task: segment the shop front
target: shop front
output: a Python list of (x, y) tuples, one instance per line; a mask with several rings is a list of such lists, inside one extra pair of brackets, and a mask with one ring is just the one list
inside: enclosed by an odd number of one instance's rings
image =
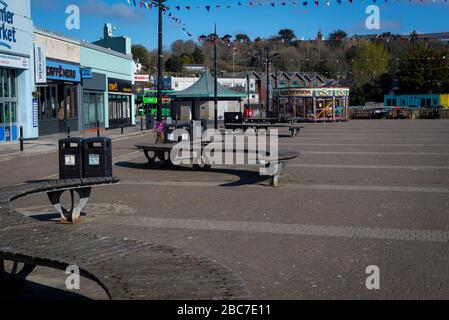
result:
[(33, 24), (31, 18), (30, 5), (29, 1), (0, 1), (0, 23), (1, 27), (0, 38), (0, 143), (7, 142), (18, 141), (20, 128), (22, 126), (24, 130), (24, 138), (35, 138), (37, 135), (37, 121), (33, 117), (32, 93), (34, 81), (34, 69), (31, 62), (31, 58), (33, 53)]
[(109, 128), (115, 128), (120, 127), (123, 123), (123, 126), (132, 126), (132, 105), (133, 93), (132, 82), (118, 79), (108, 78), (108, 106), (109, 124)]
[(101, 128), (105, 127), (105, 111), (104, 113), (106, 86), (106, 75), (101, 73), (89, 72), (83, 71), (83, 84), (82, 109), (83, 119), (82, 124), (83, 130), (94, 128), (99, 124)]
[(80, 95), (80, 87), (81, 78), (79, 65), (47, 59), (47, 86), (38, 87), (39, 111), (39, 135), (54, 134), (52, 133), (66, 132), (68, 127), (73, 131), (77, 131), (79, 126), (78, 123), (78, 102)]
[(307, 121), (344, 121), (348, 120), (348, 112), (350, 88), (332, 87), (323, 87), (321, 88), (282, 88), (274, 89), (274, 108), (276, 113), (283, 118), (301, 118)]

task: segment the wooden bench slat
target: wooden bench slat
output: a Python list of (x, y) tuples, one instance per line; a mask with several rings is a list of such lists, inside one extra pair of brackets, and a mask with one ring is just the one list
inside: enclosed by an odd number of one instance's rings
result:
[(115, 183), (119, 180), (113, 177), (103, 178), (94, 178), (70, 179), (36, 183), (1, 189), (0, 196), (0, 259), (6, 259), (33, 265), (39, 265), (63, 270), (70, 264), (78, 265), (82, 274), (100, 284), (112, 299), (155, 299), (159, 298), (170, 299), (178, 298), (187, 299), (208, 299), (213, 298), (222, 299), (238, 297), (249, 298), (248, 290), (238, 277), (225, 268), (205, 259), (185, 254), (181, 250), (159, 245), (153, 245), (145, 242), (85, 234), (76, 230), (67, 232), (67, 226), (44, 223), (22, 215), (9, 206), (9, 201), (31, 194)]

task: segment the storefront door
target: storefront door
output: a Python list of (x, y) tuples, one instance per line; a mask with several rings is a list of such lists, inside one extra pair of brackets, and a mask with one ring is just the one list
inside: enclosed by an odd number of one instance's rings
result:
[(83, 92), (83, 129), (97, 128), (97, 120), (100, 124), (100, 127), (104, 127), (104, 93)]
[(77, 111), (76, 90), (76, 86), (69, 86), (67, 85), (63, 87), (63, 99), (60, 104), (60, 111), (58, 112), (59, 126), (59, 131), (64, 133), (67, 129), (67, 126), (70, 126), (71, 130), (77, 130)]
[(126, 95), (122, 95), (110, 94), (109, 97), (109, 127), (114, 128), (118, 127), (123, 123), (124, 126), (128, 126), (131, 125), (131, 96)]
[(1, 68), (0, 71), (0, 142), (7, 142), (17, 140), (17, 104), (16, 81), (16, 71), (12, 69), (7, 69)]

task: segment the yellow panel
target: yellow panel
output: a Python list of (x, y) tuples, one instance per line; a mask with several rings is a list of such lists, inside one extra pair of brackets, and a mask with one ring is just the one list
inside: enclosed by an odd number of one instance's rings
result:
[(449, 94), (442, 94), (440, 97), (440, 102), (442, 106), (446, 109), (449, 109)]

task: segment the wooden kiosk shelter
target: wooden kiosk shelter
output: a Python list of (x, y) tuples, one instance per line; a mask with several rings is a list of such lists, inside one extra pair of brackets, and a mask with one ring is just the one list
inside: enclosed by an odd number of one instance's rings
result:
[(349, 118), (348, 110), (349, 104), (349, 97), (350, 89), (341, 87), (323, 87), (319, 88), (280, 88), (274, 89), (274, 111), (278, 114), (280, 118), (298, 118), (305, 122), (328, 122), (347, 121)]

